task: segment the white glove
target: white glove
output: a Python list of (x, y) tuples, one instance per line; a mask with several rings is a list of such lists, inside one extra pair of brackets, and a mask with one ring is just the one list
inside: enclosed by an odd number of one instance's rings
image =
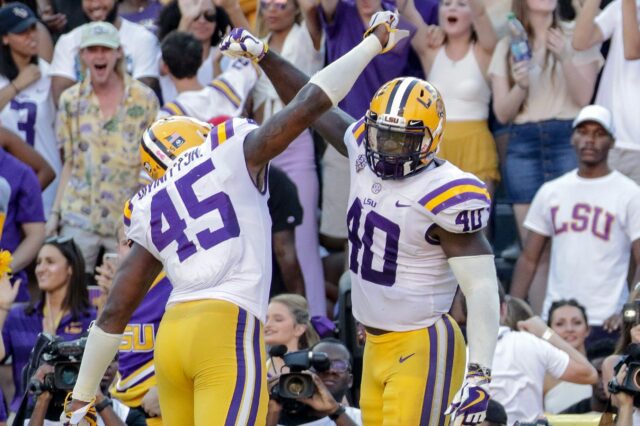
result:
[(386, 45), (380, 53), (384, 53), (390, 50), (402, 39), (409, 36), (410, 32), (407, 30), (400, 30), (396, 29), (399, 19), (398, 11), (381, 11), (374, 14), (370, 19), (369, 26), (364, 35), (365, 38), (370, 34), (380, 25), (385, 25), (389, 33), (389, 39)]
[(452, 419), (451, 423), (453, 426), (468, 425), (478, 425), (484, 421), (490, 398), (489, 391), (490, 373), (488, 369), (484, 369), (475, 364), (470, 364), (469, 369), (462, 386), (455, 396), (451, 404), (444, 413), (447, 415), (452, 415)]
[(268, 52), (268, 45), (254, 36), (248, 31), (242, 28), (234, 28), (222, 41), (219, 47), (221, 52), (228, 57), (237, 58), (246, 58), (258, 63)]

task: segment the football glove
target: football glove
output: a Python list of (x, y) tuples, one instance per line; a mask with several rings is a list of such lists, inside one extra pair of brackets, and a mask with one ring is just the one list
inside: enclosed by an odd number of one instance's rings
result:
[(364, 35), (365, 38), (375, 30), (379, 25), (384, 25), (389, 33), (389, 39), (386, 45), (380, 53), (384, 53), (390, 50), (401, 40), (411, 34), (406, 30), (400, 30), (396, 29), (399, 19), (397, 11), (381, 11), (374, 14), (370, 19), (369, 26)]
[(72, 393), (70, 391), (65, 399), (63, 412), (61, 413), (60, 422), (65, 426), (97, 426), (97, 413), (94, 406), (94, 401), (91, 402), (77, 410), (72, 412), (67, 409), (68, 405), (71, 401), (72, 397)]
[(268, 52), (268, 45), (254, 36), (248, 31), (242, 28), (235, 28), (226, 36), (225, 36), (219, 47), (221, 52), (228, 57), (237, 58), (246, 58), (258, 63)]
[(470, 364), (464, 381), (462, 386), (455, 396), (451, 404), (445, 412), (446, 415), (451, 415), (452, 419), (451, 423), (453, 426), (468, 425), (477, 425), (484, 421), (490, 398), (489, 394), (490, 370), (482, 367), (476, 364)]

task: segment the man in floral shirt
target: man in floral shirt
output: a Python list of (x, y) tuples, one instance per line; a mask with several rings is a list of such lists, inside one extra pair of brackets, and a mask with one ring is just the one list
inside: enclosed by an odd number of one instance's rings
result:
[(159, 107), (157, 98), (152, 90), (128, 76), (123, 69), (123, 54), (117, 29), (107, 22), (93, 22), (83, 26), (80, 50), (80, 57), (88, 72), (88, 77), (63, 92), (61, 96), (56, 126), (58, 142), (64, 152), (64, 163), (60, 183), (50, 218), (47, 224), (47, 233), (72, 237), (83, 252), (88, 273), (92, 273), (101, 247), (108, 251), (116, 251), (117, 244), (115, 234), (125, 201), (134, 194), (138, 187), (139, 163), (139, 142), (144, 131), (154, 120)]

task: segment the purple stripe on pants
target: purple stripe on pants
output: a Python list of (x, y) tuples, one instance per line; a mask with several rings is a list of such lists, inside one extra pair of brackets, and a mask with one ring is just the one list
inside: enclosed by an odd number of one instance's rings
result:
[(445, 421), (444, 411), (448, 408), (449, 396), (451, 381), (453, 364), (455, 351), (454, 350), (455, 338), (454, 329), (448, 316), (443, 315), (443, 319), (447, 330), (447, 339), (446, 364), (444, 385), (442, 395), (440, 420), (439, 424), (440, 426), (444, 425)]
[(253, 348), (256, 377), (256, 383), (252, 400), (250, 415), (247, 425), (254, 425), (255, 423), (260, 402), (260, 396), (262, 381), (262, 365), (263, 363), (261, 358), (260, 343), (260, 322), (256, 319), (254, 319), (255, 324), (254, 325)]
[(487, 187), (480, 181), (473, 179), (467, 178), (469, 179), (460, 179), (454, 180), (432, 191), (423, 197), (419, 202), (421, 205), (425, 205), (434, 198), (448, 190), (456, 186), (465, 185), (473, 185), (483, 189)]
[(240, 409), (246, 376), (246, 368), (245, 363), (243, 341), (244, 343), (244, 334), (246, 326), (247, 315), (245, 310), (239, 308), (236, 335), (236, 348), (237, 378), (231, 404), (228, 411), (227, 418), (225, 422), (225, 426), (234, 426)]
[(431, 415), (431, 411), (436, 379), (436, 373), (438, 358), (437, 360), (438, 348), (438, 340), (435, 325), (428, 328), (430, 352), (429, 353), (429, 368), (422, 406), (422, 411), (420, 425), (428, 425)]

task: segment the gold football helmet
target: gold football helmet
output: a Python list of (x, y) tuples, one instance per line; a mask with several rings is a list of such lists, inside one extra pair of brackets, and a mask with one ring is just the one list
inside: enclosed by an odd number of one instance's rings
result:
[(432, 161), (442, 138), (446, 117), (443, 100), (436, 88), (427, 81), (411, 77), (401, 77), (385, 83), (375, 94), (366, 115), (365, 124), (366, 135), (365, 140), (366, 157), (370, 168), (375, 174), (384, 179), (400, 179), (417, 173)]
[(211, 130), (211, 125), (187, 116), (173, 116), (157, 120), (144, 132), (140, 146), (140, 153), (142, 166), (153, 180), (160, 178), (180, 154), (203, 143)]

